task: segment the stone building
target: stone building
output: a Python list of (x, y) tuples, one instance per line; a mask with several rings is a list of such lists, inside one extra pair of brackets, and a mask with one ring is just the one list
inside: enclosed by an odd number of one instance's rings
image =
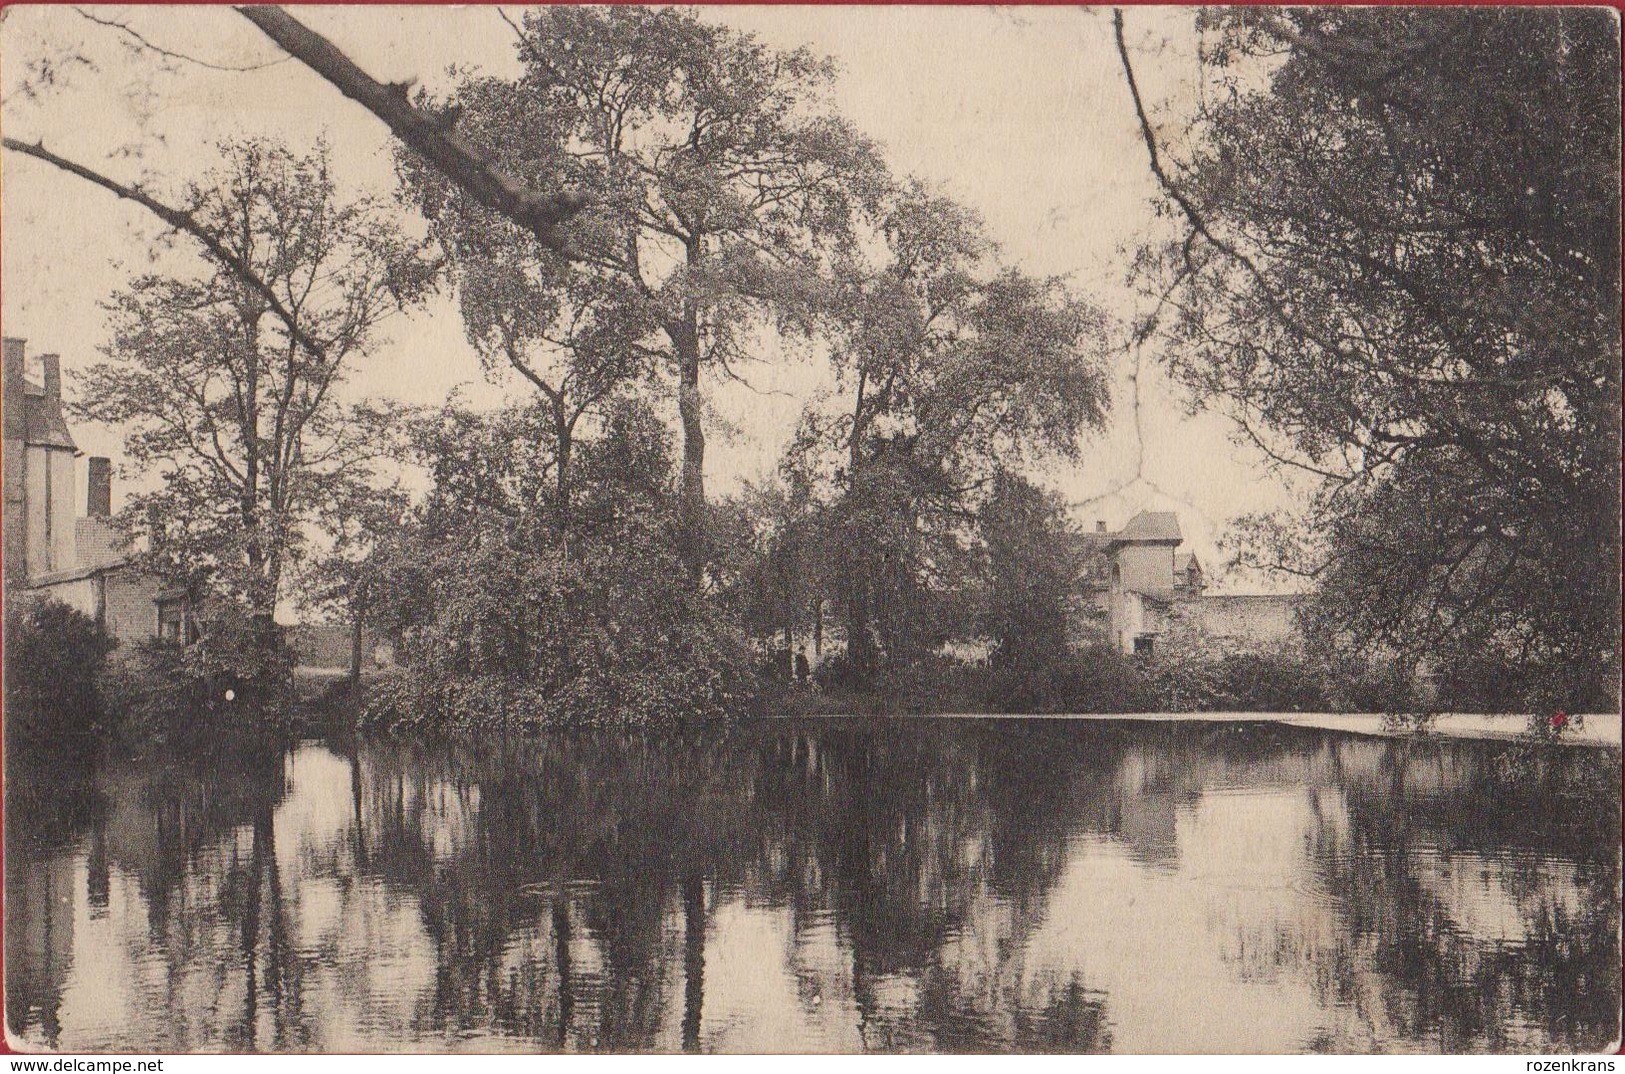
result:
[(1297, 598), (1287, 594), (1209, 594), (1201, 566), (1193, 551), (1179, 551), (1184, 539), (1174, 512), (1139, 512), (1120, 531), (1108, 531), (1103, 520), (1092, 531), (1078, 534), (1079, 598), (1074, 609), (1081, 641), (1104, 641), (1126, 654), (1148, 655), (1167, 649), (1217, 648), (1226, 651), (1277, 649), (1291, 645), (1297, 635), (1294, 613)]
[(184, 596), (164, 592), (157, 580), (134, 571), (111, 517), (111, 462), (104, 457), (89, 458), (85, 515), (76, 512), (75, 460), (79, 453), (62, 410), (60, 364), (57, 355), (42, 355), (40, 383), (27, 378), (25, 341), (7, 337), (3, 342), (3, 381), (0, 385), (0, 409), (3, 413), (4, 519), (4, 576), (8, 600), (18, 596), (57, 599), (98, 621), (112, 638), (123, 643), (164, 634), (180, 640), (189, 637), (190, 625)]
[(3, 342), (3, 382), (0, 386), (3, 413), (4, 521), (4, 568), (6, 581), (12, 585), (75, 565), (75, 458), (79, 453), (62, 412), (60, 362), (57, 354), (42, 355), (40, 383), (25, 378), (25, 341), (6, 337)]

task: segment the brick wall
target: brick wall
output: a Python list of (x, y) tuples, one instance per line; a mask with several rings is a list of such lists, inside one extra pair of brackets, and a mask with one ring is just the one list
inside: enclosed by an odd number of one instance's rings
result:
[(24, 446), (25, 496), (27, 502), (25, 543), (23, 553), (24, 573), (30, 577), (50, 573), (53, 569), (49, 562), (50, 513), (49, 508), (49, 451), (43, 448)]
[[(0, 518), (3, 522), (4, 542), (3, 549), (5, 578), (20, 579), (26, 576), (26, 552), (29, 521), (29, 507), (26, 497), (26, 475), (25, 452), (21, 439), (6, 438), (3, 445), (4, 491), (3, 513)], [(0, 406), (10, 406), (10, 401), (0, 399)]]
[(3, 342), (3, 378), (0, 382), (0, 423), (3, 427), (3, 501), (4, 565), (6, 579), (20, 579), (25, 575), (26, 547), (29, 511), (26, 496), (26, 469), (24, 439), (26, 429), (23, 368), (25, 359), (24, 340), (7, 337)]
[(1116, 550), (1115, 561), (1119, 574), (1121, 588), (1147, 594), (1172, 594), (1174, 582), (1173, 564), (1174, 548), (1169, 545), (1129, 545)]
[(50, 485), (49, 503), (50, 523), (48, 558), (48, 570), (55, 571), (70, 569), (77, 566), (75, 542), (76, 500), (76, 484), (73, 452), (52, 448), (46, 453)]
[(130, 644), (139, 640), (157, 636), (156, 597), (160, 587), (156, 580), (141, 576), (127, 568), (111, 570), (102, 576), (105, 581), (105, 621), (107, 633), (122, 644)]
[(78, 518), (75, 523), (76, 566), (90, 567), (107, 565), (121, 558), (123, 537), (106, 518), (93, 516)]
[(99, 616), (108, 635), (123, 645), (156, 636), (156, 595), (160, 588), (157, 581), (137, 574), (129, 568), (119, 567), (84, 577), (35, 587), (28, 592), (39, 599), (55, 599), (94, 619)]
[(28, 591), (30, 595), (40, 600), (56, 600), (93, 619), (100, 613), (100, 579), (92, 576), (35, 588)]
[(1299, 598), (1292, 595), (1205, 595), (1199, 598), (1175, 601), (1169, 611), (1167, 645), (1180, 647), (1199, 646), (1214, 652), (1277, 650), (1294, 646), (1300, 636), (1294, 613)]

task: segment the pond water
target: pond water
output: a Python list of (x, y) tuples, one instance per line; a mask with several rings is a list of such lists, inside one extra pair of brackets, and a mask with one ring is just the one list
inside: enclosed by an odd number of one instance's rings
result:
[(1379, 739), (1300, 727), (995, 720), (776, 721), (688, 736), (571, 735), (466, 748), (306, 742), (289, 751), (117, 764), (73, 778), (9, 772), (5, 942), (7, 1022), (24, 1047), (72, 1050), (387, 1050), (1297, 1052), (1598, 1050), (1617, 1037), (1620, 1001), (1618, 751), (1570, 747), (1531, 757), (1504, 743)]

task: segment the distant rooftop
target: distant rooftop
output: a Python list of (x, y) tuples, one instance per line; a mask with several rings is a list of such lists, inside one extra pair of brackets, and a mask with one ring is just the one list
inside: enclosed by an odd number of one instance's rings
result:
[(28, 444), (75, 450), (77, 446), (72, 437), (59, 401), (48, 396), (42, 386), (25, 380), (22, 399), (6, 405), (20, 405), (24, 415), (24, 441)]
[(1184, 541), (1175, 512), (1154, 512), (1142, 511), (1129, 520), (1122, 530), (1113, 535), (1112, 544), (1144, 543), (1177, 545)]

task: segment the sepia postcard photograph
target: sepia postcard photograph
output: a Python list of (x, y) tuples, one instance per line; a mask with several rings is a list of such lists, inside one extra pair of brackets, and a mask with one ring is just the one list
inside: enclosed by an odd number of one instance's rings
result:
[(1609, 1070), (1621, 1036), (1621, 53), (1619, 12), (1590, 6), (10, 6), (0, 9), (0, 320), (3, 324), (3, 1014), (11, 1052), (161, 1056), (336, 1053), (1431, 1055), (1562, 1057), (1567, 1070)]

